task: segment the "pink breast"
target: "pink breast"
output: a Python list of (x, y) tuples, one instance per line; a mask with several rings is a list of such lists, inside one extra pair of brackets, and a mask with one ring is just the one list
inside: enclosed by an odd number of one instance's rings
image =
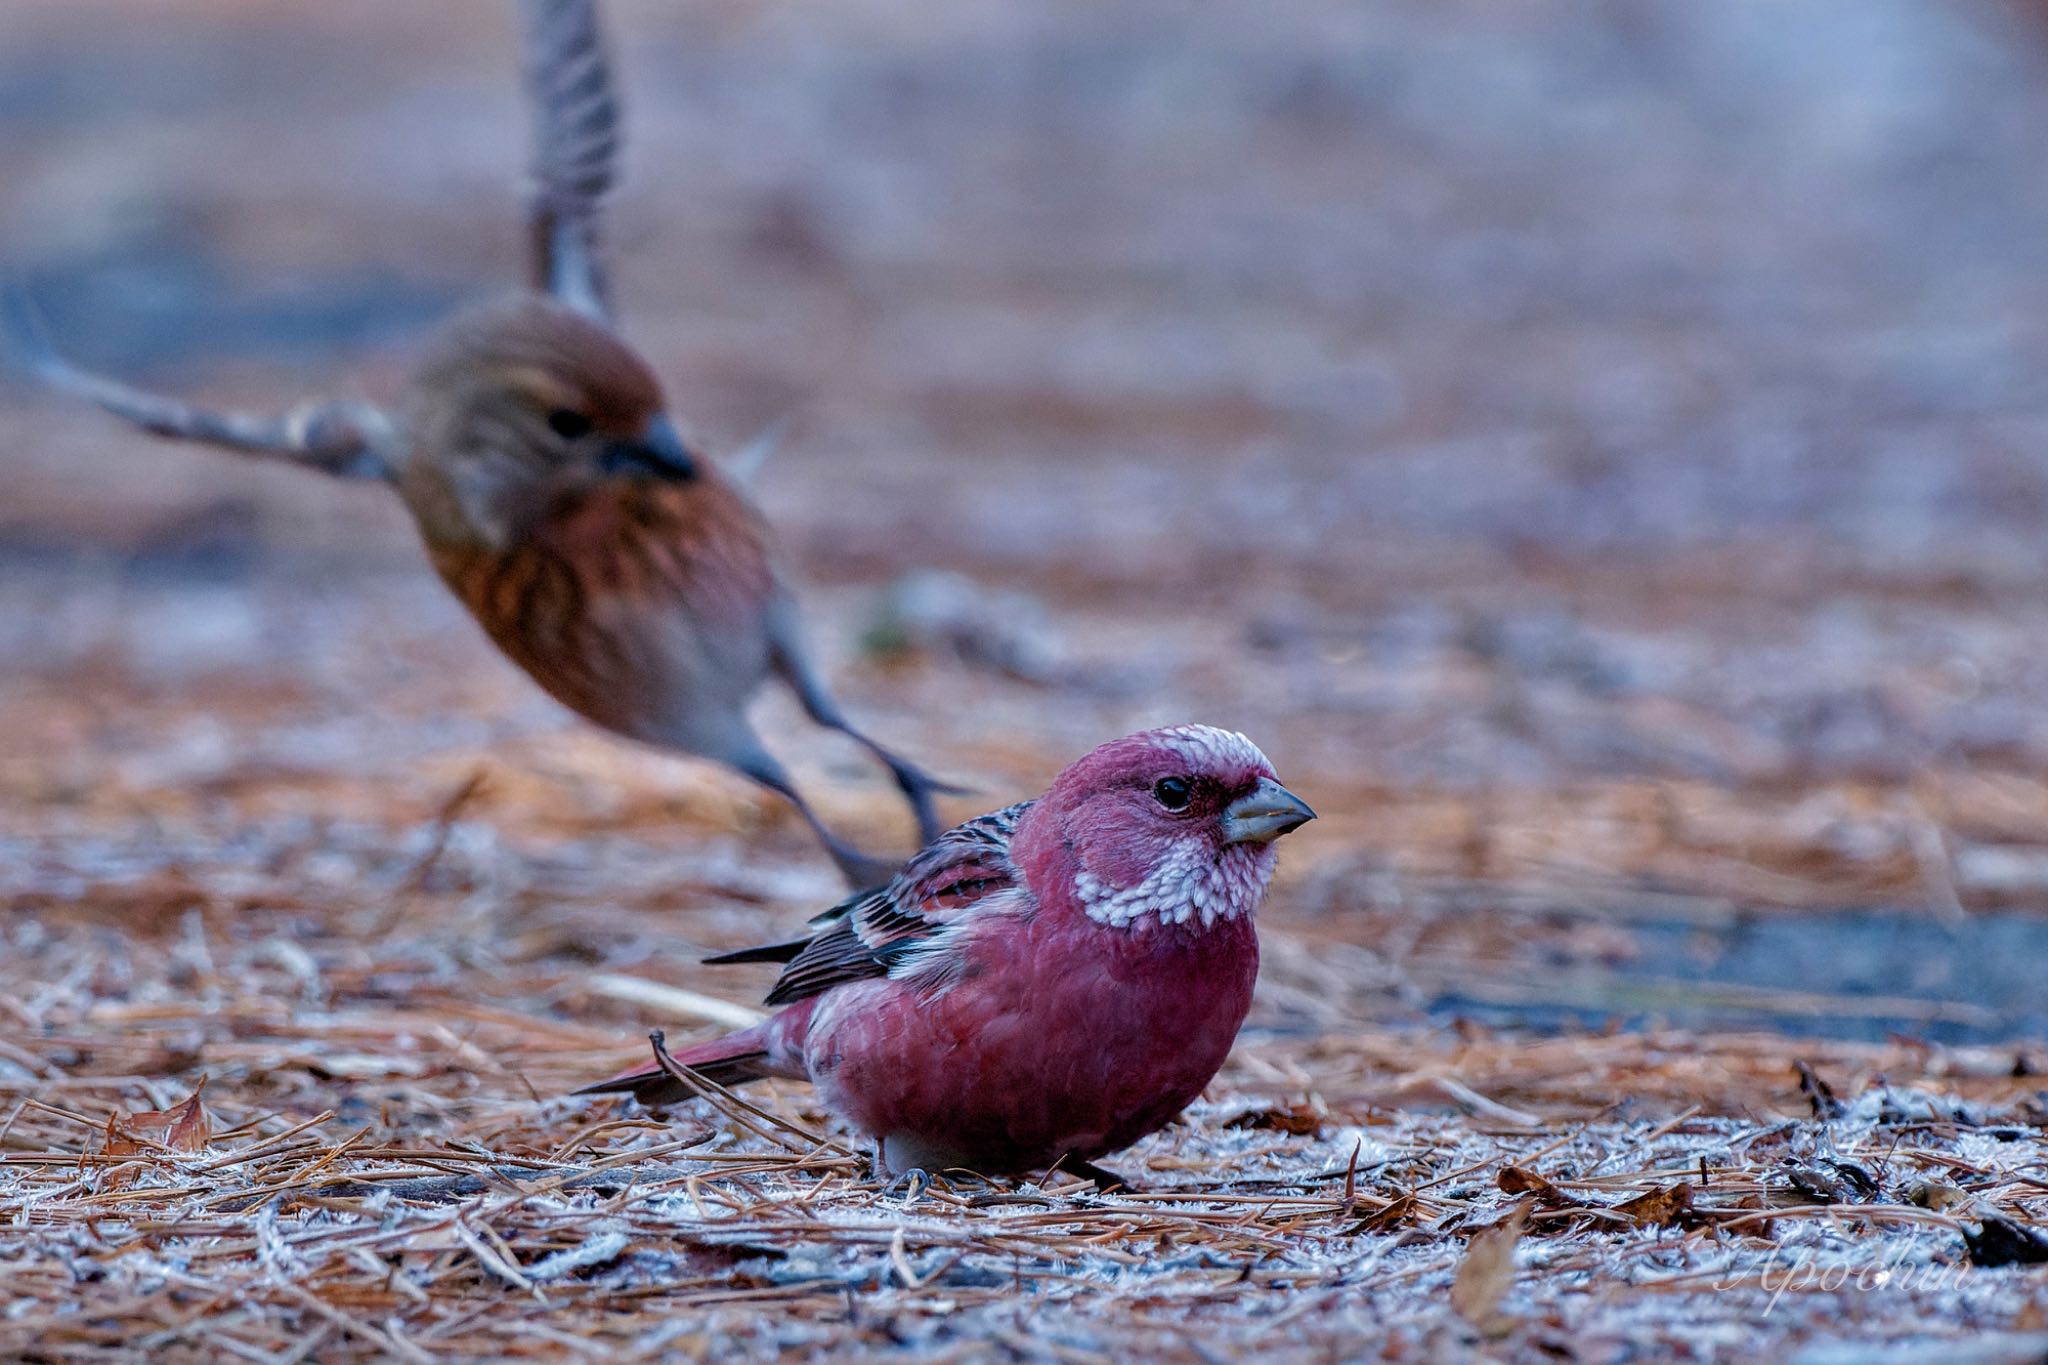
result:
[(809, 1069), (828, 1105), (870, 1136), (902, 1138), (975, 1169), (994, 1172), (1041, 1168), (1066, 1153), (1086, 1160), (1118, 1149), (1162, 1126), (1193, 1100), (1220, 1068), (1249, 1007), (1257, 966), (1256, 938), (1248, 917), (1216, 924), (1110, 929), (1077, 916), (1042, 915), (1030, 921), (1002, 918), (964, 947), (965, 972), (938, 992), (921, 991), (911, 982), (877, 981), (835, 991), (814, 1016), (806, 1050)]

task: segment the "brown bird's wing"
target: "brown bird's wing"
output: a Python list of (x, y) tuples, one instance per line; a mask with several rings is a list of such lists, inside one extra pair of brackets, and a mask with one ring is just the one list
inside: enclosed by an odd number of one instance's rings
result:
[(601, 203), (613, 185), (621, 127), (608, 56), (592, 0), (521, 0), (525, 82), (534, 122), (534, 187), (530, 218), (533, 284), (585, 315), (604, 321), (610, 316), (598, 238)]
[(75, 366), (53, 349), (31, 304), (15, 290), (4, 299), (5, 327), (36, 378), (60, 391), (82, 398), (155, 435), (207, 443), (248, 455), (286, 460), (339, 477), (391, 479), (394, 474), (387, 454), (395, 443), (394, 427), (386, 413), (370, 404), (348, 401), (311, 401), (279, 415), (212, 410), (137, 388)]
[(1012, 834), (1029, 801), (973, 819), (945, 832), (912, 859), (887, 886), (856, 896), (815, 919), (813, 937), (709, 958), (708, 962), (784, 961), (788, 964), (765, 1000), (771, 1007), (792, 1003), (849, 982), (883, 976), (913, 953), (933, 947), (940, 932), (969, 916), (991, 896), (1021, 884), (1009, 851)]

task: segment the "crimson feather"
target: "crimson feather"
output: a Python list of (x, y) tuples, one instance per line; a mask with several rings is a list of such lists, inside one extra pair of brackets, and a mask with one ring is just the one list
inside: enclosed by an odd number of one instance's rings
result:
[[(1145, 732), (1098, 748), (1063, 772), (1044, 796), (980, 817), (941, 834), (881, 889), (845, 900), (813, 920), (813, 935), (715, 959), (785, 963), (767, 1003), (787, 1006), (759, 1025), (679, 1051), (674, 1061), (733, 1080), (772, 1075), (812, 1080), (830, 1109), (876, 1140), (881, 1169), (962, 1165), (989, 1172), (1030, 1169), (1109, 1153), (1168, 1123), (1216, 1074), (1248, 1010), (1259, 957), (1252, 920), (1274, 868), (1272, 841), (1314, 816), (1275, 780), (1270, 763), (1244, 736), (1200, 725)], [(657, 1062), (591, 1087), (587, 1093), (629, 1093), (650, 1104), (686, 1099), (689, 1089)]]

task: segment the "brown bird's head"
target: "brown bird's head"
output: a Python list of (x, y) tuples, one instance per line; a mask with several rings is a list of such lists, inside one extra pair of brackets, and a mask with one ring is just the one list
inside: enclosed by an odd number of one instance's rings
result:
[(708, 471), (682, 441), (666, 415), (658, 382), (642, 360), (605, 327), (547, 298), (527, 297), (474, 309), (447, 325), (414, 380), (408, 411), (409, 450), (398, 482), (431, 547), (503, 548), (593, 487), (624, 480), (683, 486), (707, 477)]

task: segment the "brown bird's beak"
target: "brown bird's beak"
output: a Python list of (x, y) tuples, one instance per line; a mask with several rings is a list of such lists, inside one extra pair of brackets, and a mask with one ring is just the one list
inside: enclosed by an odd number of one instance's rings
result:
[(674, 482), (688, 482), (697, 476), (696, 458), (685, 445), (667, 415), (656, 415), (637, 436), (611, 440), (603, 446), (599, 455), (599, 465), (606, 473), (650, 478)]
[(1312, 809), (1286, 788), (1272, 779), (1262, 778), (1252, 790), (1229, 804), (1223, 812), (1222, 823), (1225, 843), (1269, 843), (1316, 818)]

